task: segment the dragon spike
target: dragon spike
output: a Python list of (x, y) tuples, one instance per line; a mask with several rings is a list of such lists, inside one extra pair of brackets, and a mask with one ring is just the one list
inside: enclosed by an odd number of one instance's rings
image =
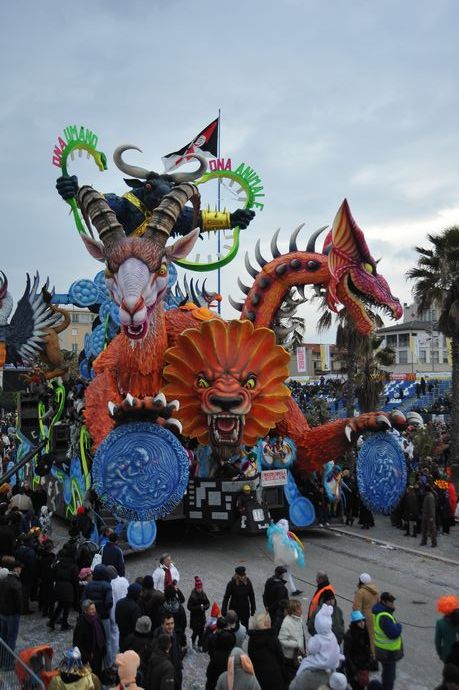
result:
[(315, 245), (316, 241), (319, 236), (328, 226), (323, 226), (313, 232), (308, 241), (306, 251), (311, 253), (315, 253), (316, 252)]
[(185, 298), (186, 300), (190, 300), (191, 298), (191, 292), (187, 277), (187, 276), (185, 273), (183, 282), (184, 284), (185, 294)]
[(278, 258), (281, 254), (281, 253), (278, 248), (277, 243), (278, 237), (280, 232), (280, 228), (278, 228), (276, 232), (274, 234), (271, 240), (271, 245), (270, 245), (273, 258)]
[(239, 277), (238, 276), (237, 281), (238, 285), (241, 291), (246, 295), (248, 295), (250, 290), (250, 288), (243, 284)]
[(243, 304), (235, 301), (231, 296), (228, 296), (228, 300), (233, 308), (240, 312), (242, 312), (243, 306)]
[(290, 238), (289, 245), (289, 251), (292, 252), (298, 251), (298, 248), (296, 242), (299, 233), (303, 227), (305, 223), (302, 223), (294, 230)]
[(207, 281), (207, 279), (208, 278), (204, 279), (201, 290), (203, 296), (206, 302), (210, 304), (212, 300), (212, 294), (208, 292), (205, 286)]
[(377, 265), (380, 263), (381, 259), (382, 258), (380, 258), (376, 260), (375, 263)]
[(261, 254), (260, 247), (260, 239), (258, 239), (255, 246), (255, 256), (261, 268), (263, 268), (267, 263), (267, 262), (263, 257)]
[(246, 269), (250, 275), (254, 278), (258, 277), (258, 271), (250, 264), (249, 255), (247, 251), (245, 254), (245, 258), (244, 260)]
[(192, 278), (190, 283), (191, 295), (193, 302), (198, 306), (201, 304), (200, 300), (196, 291), (197, 290), (197, 282), (196, 285), (196, 290), (195, 289), (193, 278)]
[(8, 287), (8, 280), (4, 272), (0, 271), (1, 278), (0, 279), (0, 299), (2, 299), (5, 297)]

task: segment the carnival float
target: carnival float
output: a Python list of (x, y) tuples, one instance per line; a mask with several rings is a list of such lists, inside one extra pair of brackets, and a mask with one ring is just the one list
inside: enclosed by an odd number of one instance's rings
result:
[[(345, 199), (319, 249), (315, 248), (326, 227), (317, 230), (299, 247), (300, 226), (291, 233), (287, 253), (279, 251), (279, 229), (271, 239), (271, 257), (263, 258), (259, 244), (246, 231), (246, 245), (254, 248), (255, 264), (247, 251), (244, 262), (250, 279), (238, 280), (242, 301), (229, 300), (241, 319), (225, 321), (215, 309), (222, 297), (188, 275), (181, 282), (175, 267), (208, 274), (235, 259), (242, 234), (264, 203), (261, 179), (245, 162), (235, 166), (219, 158), (209, 162), (197, 146), (188, 146), (184, 162), (199, 162), (197, 171), (159, 173), (124, 161), (125, 152), (140, 149), (131, 145), (118, 146), (113, 155), (115, 166), (125, 174), (129, 190), (125, 195), (103, 194), (69, 174), (68, 163), (76, 152), (86, 151), (102, 172), (107, 168), (107, 157), (97, 148), (98, 137), (85, 127), (67, 127), (53, 150), (53, 164), (61, 170), (56, 189), (70, 207), (79, 234), (89, 255), (105, 265), (92, 279), (75, 280), (64, 295), (38, 289), (39, 277), (30, 282), (9, 325), (12, 302), (4, 273), (0, 289), (1, 349), (3, 363), (30, 363), (37, 354), (49, 367), (29, 367), (27, 393), (22, 395), (19, 468), (36, 483), (47, 477), (52, 509), (70, 518), (90, 496), (110, 514), (132, 548), (147, 548), (155, 541), (157, 520), (183, 519), (250, 533), (266, 532), (276, 509), (297, 529), (314, 523), (314, 507), (299, 491), (296, 479), (341, 458), (362, 432), (376, 432), (358, 467), (359, 488), (370, 506), (383, 511), (397, 504), (405, 488), (403, 457), (385, 431), (421, 421), (414, 412), (409, 419), (400, 413), (373, 412), (311, 428), (286, 385), (290, 356), (287, 350), (294, 316), (308, 286), (322, 293), (331, 311), (345, 306), (360, 333), (370, 335), (374, 328), (370, 308), (379, 307), (398, 320), (403, 309), (381, 274)], [(97, 317), (79, 359), (79, 384), (68, 380), (67, 371), (56, 350), (57, 334), (69, 321), (63, 305), (89, 308)], [(233, 211), (201, 209), (200, 191), (211, 179), (235, 185), (243, 207)], [(206, 262), (195, 251), (204, 234), (224, 230), (229, 233), (229, 244)], [(332, 463), (324, 474), (327, 491), (340, 491)]]

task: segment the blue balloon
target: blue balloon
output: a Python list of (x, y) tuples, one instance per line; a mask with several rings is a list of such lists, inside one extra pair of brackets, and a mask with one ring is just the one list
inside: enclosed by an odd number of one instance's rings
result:
[(371, 435), (363, 444), (358, 455), (357, 464), (357, 477), (359, 492), (364, 503), (371, 511), (388, 514), (396, 508), (404, 494), (406, 489), (407, 473), (406, 463), (401, 446), (393, 434), (386, 432), (380, 432)]
[(99, 292), (97, 287), (90, 279), (82, 279), (74, 282), (70, 287), (68, 293), (71, 301), (78, 306), (83, 307), (87, 307), (95, 304), (99, 302)]
[(147, 521), (166, 516), (180, 503), (188, 485), (189, 469), (189, 462), (187, 454), (175, 436), (165, 428), (149, 422), (137, 422), (122, 425), (112, 430), (99, 447), (93, 460), (92, 473), (94, 487), (103, 503), (119, 517), (134, 521)]
[(126, 532), (129, 545), (134, 549), (146, 549), (153, 545), (156, 539), (157, 531), (156, 523), (153, 519), (149, 521), (132, 521), (128, 523)]

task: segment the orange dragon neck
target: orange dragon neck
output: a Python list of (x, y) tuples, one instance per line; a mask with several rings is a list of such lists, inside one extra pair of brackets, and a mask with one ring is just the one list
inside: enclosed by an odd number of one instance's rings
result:
[(278, 257), (266, 264), (257, 274), (244, 302), (241, 318), (248, 319), (258, 326), (270, 327), (276, 313), (289, 290), (294, 286), (309, 285), (327, 285), (330, 279), (327, 256), (313, 252), (295, 251)]
[(167, 338), (164, 308), (162, 302), (153, 309), (150, 317), (148, 334), (142, 340), (132, 341), (123, 332), (119, 337), (119, 347), (120, 357), (118, 370), (116, 374), (119, 391), (123, 394), (130, 393), (135, 396), (156, 395), (160, 388), (164, 356), (167, 346)]

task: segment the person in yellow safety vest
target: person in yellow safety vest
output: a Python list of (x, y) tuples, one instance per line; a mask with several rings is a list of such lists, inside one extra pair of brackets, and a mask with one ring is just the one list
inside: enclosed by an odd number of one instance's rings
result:
[(323, 595), (327, 590), (334, 594), (335, 594), (334, 586), (330, 585), (327, 573), (323, 571), (319, 571), (316, 576), (316, 581), (317, 587), (316, 591), (311, 599), (308, 611), (307, 621), (308, 625), (316, 612), (318, 611), (319, 607), (319, 601)]
[(395, 605), (395, 597), (389, 592), (383, 592), (378, 603), (374, 606), (372, 610), (374, 625), (375, 646), (376, 658), (382, 665), (382, 676), (381, 678), (383, 690), (393, 690), (396, 676), (396, 664), (403, 656), (402, 627), (397, 621), (394, 615)]

